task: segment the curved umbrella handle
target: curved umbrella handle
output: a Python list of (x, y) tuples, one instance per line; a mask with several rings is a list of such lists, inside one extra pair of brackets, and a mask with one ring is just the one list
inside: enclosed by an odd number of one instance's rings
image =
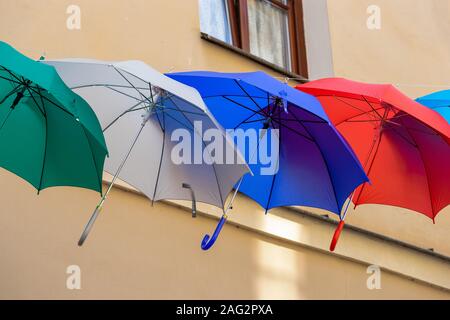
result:
[(212, 247), (216, 241), (221, 230), (227, 219), (225, 215), (223, 215), (219, 221), (219, 222), (212, 236), (210, 238), (210, 235), (206, 234), (203, 239), (201, 244), (201, 248), (206, 251)]
[(192, 188), (189, 184), (186, 183), (182, 183), (182, 188), (189, 189), (190, 191), (192, 202), (192, 217), (195, 218), (196, 216), (196, 201), (195, 194)]
[(338, 225), (334, 233), (333, 238), (330, 245), (330, 251), (334, 251), (338, 241), (343, 228), (345, 223), (344, 220), (341, 220)]

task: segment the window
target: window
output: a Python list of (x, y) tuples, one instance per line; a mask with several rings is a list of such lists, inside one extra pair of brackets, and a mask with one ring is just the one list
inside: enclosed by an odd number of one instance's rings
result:
[(199, 0), (200, 4), (201, 31), (213, 37), (243, 50), (266, 61), (291, 72), (307, 77), (306, 53), (303, 26), (303, 16), (301, 0)]
[(200, 27), (201, 31), (227, 43), (232, 44), (231, 28), (228, 10), (228, 5), (226, 0), (199, 0), (200, 10)]

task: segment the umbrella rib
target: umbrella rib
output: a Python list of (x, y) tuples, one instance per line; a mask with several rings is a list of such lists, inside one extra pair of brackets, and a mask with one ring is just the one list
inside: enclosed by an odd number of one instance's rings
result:
[[(212, 95), (210, 96), (202, 96), (203, 99), (216, 98), (220, 97), (224, 97), (224, 95)], [(247, 96), (245, 95), (227, 95), (225, 96), (232, 97), (238, 97), (247, 98)], [(266, 97), (254, 96), (252, 97), (260, 99), (266, 99)]]
[(8, 78), (1, 76), (0, 77), (0, 78), (8, 81), (11, 82), (18, 84), (18, 85), (22, 85), (22, 83), (18, 81)]
[[(415, 142), (412, 142), (408, 140), (405, 136), (396, 130), (396, 128), (391, 126), (392, 127), (385, 127), (385, 129), (392, 129), (392, 131), (402, 138), (404, 140), (409, 144), (412, 146), (417, 148), (418, 147)], [(405, 129), (407, 129), (406, 126), (405, 127), (404, 125)]]
[(267, 203), (265, 207), (266, 214), (269, 209), (269, 207), (271, 200), (276, 177), (278, 173), (277, 173), (273, 175), (270, 191), (269, 190), (269, 195)]
[(239, 82), (238, 80), (234, 79), (234, 81), (245, 94), (256, 106), (260, 111), (264, 113), (264, 112), (260, 106), (256, 102), (253, 97), (248, 94), (248, 93), (242, 86)]
[(271, 107), (270, 96), (269, 92), (266, 92), (266, 96), (267, 106), (266, 106), (268, 110), (268, 114), (271, 115), (273, 111), (272, 109), (271, 111)]
[(6, 95), (3, 98), (0, 102), (0, 104), (2, 104), (12, 95), (19, 90), (16, 89), (19, 89), (22, 85), (23, 84), (18, 84), (15, 88)]
[[(222, 208), (225, 204), (225, 203), (222, 196), (221, 189), (218, 178), (214, 162), (212, 162), (212, 166), (214, 173), (219, 193), (220, 199), (222, 206)], [(171, 97), (169, 97), (169, 98), (177, 109), (178, 109), (185, 119), (195, 128), (191, 121), (190, 120), (179, 108), (177, 104), (175, 103)], [(201, 136), (203, 146), (206, 148), (205, 144), (202, 137)], [(210, 158), (211, 158), (211, 155), (207, 152)], [(195, 129), (194, 132), (195, 134)]]
[[(1, 68), (13, 77), (20, 83), (22, 83), (22, 80), (18, 77), (12, 72), (8, 69), (2, 66), (0, 66)], [(14, 81), (11, 79), (9, 79), (9, 81)]]
[[(182, 100), (192, 106), (201, 111), (203, 111), (205, 110), (201, 108), (191, 102), (190, 102), (183, 98), (176, 95), (172, 95), (174, 96), (181, 100)], [(133, 77), (145, 83), (151, 84), (147, 81), (142, 79), (134, 74), (127, 72), (129, 71), (123, 70), (122, 70), (123, 72), (128, 74)], [(126, 79), (128, 83), (134, 87), (132, 88), (137, 88), (132, 84)], [(123, 74), (122, 76), (124, 77)], [(139, 90), (138, 92), (140, 93)], [(145, 98), (147, 99), (146, 96)], [(156, 85), (155, 87), (157, 87)], [(142, 96), (142, 93), (141, 94)]]
[(308, 140), (312, 142), (316, 142), (312, 138), (305, 135), (290, 127), (285, 125), (277, 120), (273, 118), (271, 119), (281, 127), (283, 127), (290, 130), (295, 133)]
[[(38, 191), (38, 195), (42, 187), (43, 177), (45, 168), (46, 158), (47, 149), (48, 139), (48, 120), (46, 112), (43, 113), (43, 114), (45, 121), (45, 142), (44, 149), (43, 160), (40, 178), (39, 186)], [(44, 103), (43, 106), (43, 107), (45, 111)]]
[(264, 121), (266, 119), (259, 119), (255, 120), (247, 120), (242, 122), (241, 124), (245, 124), (244, 123), (246, 124), (258, 122)]
[[(371, 110), (369, 111), (364, 111), (364, 112), (353, 116), (339, 122), (335, 124), (336, 127), (345, 122), (346, 122), (349, 120), (362, 116), (366, 114), (369, 114), (373, 111)], [(368, 121), (369, 122), (378, 122), (382, 119), (376, 119)], [(383, 107), (379, 107), (381, 108), (377, 108), (377, 110), (383, 109)], [(349, 122), (353, 122), (351, 121), (349, 121)]]
[(410, 130), (419, 132), (425, 134), (435, 136), (440, 136), (440, 134), (435, 132), (427, 132), (419, 129), (408, 127), (404, 127)]
[[(416, 147), (418, 151), (420, 158), (422, 161), (423, 166), (427, 183), (427, 188), (431, 206), (432, 212), (433, 217), (432, 218), (434, 222), (435, 213), (435, 209), (433, 205), (431, 189), (430, 188), (430, 180), (428, 172), (427, 167), (425, 164), (421, 149), (419, 147), (416, 142)], [(403, 124), (407, 132), (409, 133), (409, 129)], [(411, 138), (415, 141), (415, 140), (411, 134), (410, 133)]]
[[(320, 146), (317, 142), (313, 137), (313, 136), (305, 125), (300, 121), (299, 121), (302, 126), (307, 133), (312, 137), (322, 157), (324, 163), (327, 170), (330, 181), (333, 191), (337, 207), (338, 213), (340, 209), (340, 207), (338, 201), (337, 193), (335, 187), (332, 177), (332, 176), (325, 158), (323, 151)], [(296, 115), (293, 112), (292, 115), (295, 119), (298, 119)]]
[[(185, 113), (192, 114), (200, 116), (206, 116), (206, 114), (199, 113), (185, 110), (180, 109), (181, 111)], [(180, 110), (175, 109), (165, 106), (164, 107), (160, 109), (165, 110), (178, 111)]]
[(375, 109), (372, 105), (366, 98), (364, 95), (361, 95), (364, 100), (375, 113), (379, 116), (381, 120), (384, 119), (384, 116), (380, 115), (377, 110), (378, 109)]
[[(319, 123), (323, 124), (328, 123), (328, 122), (324, 120), (320, 121), (322, 120), (300, 120), (301, 121), (299, 122), (306, 123)], [(298, 122), (299, 120), (295, 119), (283, 119), (283, 121), (294, 122)]]
[(99, 185), (99, 190), (102, 195), (102, 179), (99, 174), (98, 172), (98, 168), (97, 164), (93, 151), (91, 143), (86, 133), (86, 131), (84, 127), (81, 123), (78, 122), (81, 127), (85, 137), (88, 143), (89, 148), (91, 152), (91, 156), (95, 169), (95, 170)]
[(30, 93), (30, 97), (31, 97), (33, 102), (35, 103), (39, 110), (42, 114), (43, 115), (45, 116), (44, 112), (45, 111), (41, 109), (41, 108), (35, 99), (32, 93), (29, 88), (25, 89)]
[[(234, 125), (234, 129), (236, 129), (241, 125), (244, 123), (248, 123), (246, 122), (257, 114), (260, 115), (258, 112), (255, 112), (248, 117), (235, 126)], [(265, 118), (264, 118), (260, 120), (265, 120)]]
[(8, 113), (2, 123), (0, 127), (0, 131), (2, 130), (5, 124), (9, 118), (11, 114), (14, 109), (13, 108), (10, 108), (9, 112), (8, 110)]
[[(189, 130), (192, 130), (192, 128), (188, 127), (188, 126), (172, 116), (168, 113), (166, 113), (167, 116), (183, 126)], [(215, 169), (214, 164), (212, 164), (213, 170), (215, 175), (218, 188), (219, 189), (220, 199), (224, 205), (220, 191), (220, 187), (219, 187), (217, 175)], [(212, 193), (213, 192), (208, 191), (211, 196), (214, 197), (216, 196)], [(204, 145), (204, 142), (203, 143)]]
[(128, 109), (124, 111), (117, 117), (108, 124), (102, 131), (104, 132), (110, 127), (123, 116), (127, 113), (129, 112), (139, 110), (137, 109), (133, 109), (144, 102), (142, 101), (134, 105)]
[(151, 82), (148, 82), (148, 87), (150, 88), (148, 88), (150, 92), (150, 96), (153, 103), (156, 103), (154, 99), (153, 90), (152, 91), (152, 86)]
[[(150, 103), (152, 103), (153, 102), (149, 100), (148, 97), (147, 97), (132, 84), (131, 81), (130, 81), (114, 66), (112, 67), (120, 74), (123, 79), (128, 82), (128, 84), (132, 86), (142, 97)], [(133, 74), (127, 72), (127, 74), (134, 76)], [(137, 77), (135, 77), (142, 81), (143, 81), (143, 80)], [(144, 81), (146, 84), (147, 82)]]
[[(427, 127), (433, 132), (427, 132), (419, 129), (408, 127), (407, 126), (403, 124), (404, 127), (414, 131), (421, 132), (421, 133), (435, 136), (439, 136), (439, 133), (438, 133), (427, 125)], [(394, 124), (396, 123), (391, 120), (397, 120), (402, 118), (406, 116), (410, 116), (409, 114), (405, 113), (397, 113), (395, 116), (390, 119), (391, 121), (389, 122)], [(424, 124), (426, 125), (425, 122)]]
[(267, 116), (264, 112), (258, 111), (248, 107), (236, 101), (235, 101), (227, 96), (221, 96), (225, 99), (229, 101), (246, 109), (255, 113), (257, 113), (263, 116)]
[[(164, 132), (163, 124), (162, 126), (161, 120), (157, 111), (156, 109), (155, 112), (156, 117), (162, 131), (163, 130)], [(162, 113), (164, 113), (163, 111)]]
[[(102, 84), (88, 84), (86, 85), (82, 85), (71, 87), (72, 90), (87, 88), (94, 87), (113, 87), (130, 89), (134, 89), (134, 88), (130, 86), (120, 85)], [(148, 88), (140, 87), (135, 87), (141, 90), (149, 90)]]
[(162, 117), (163, 115), (163, 119), (164, 129), (162, 126), (163, 136), (162, 147), (160, 159), (157, 176), (155, 183), (155, 185), (152, 200), (152, 204), (155, 200), (156, 194), (159, 181), (162, 163), (164, 153), (165, 149), (165, 144), (166, 132), (165, 125), (166, 127), (165, 120), (165, 116), (163, 112)]
[[(359, 111), (364, 112), (361, 114), (367, 113), (367, 111), (363, 109), (357, 107), (346, 101), (340, 97), (336, 96), (337, 95), (332, 95), (332, 97), (341, 102)], [(326, 95), (325, 96), (326, 98)]]
[[(272, 197), (274, 187), (275, 183), (275, 180), (278, 174), (278, 172), (273, 175), (271, 186), (267, 203), (265, 208), (266, 214), (269, 208)], [(279, 140), (281, 144), (281, 129), (280, 127), (279, 134)], [(277, 164), (279, 167), (279, 162), (280, 154), (278, 154), (277, 160)], [(278, 118), (280, 119), (280, 114), (278, 114)], [(280, 152), (281, 154), (281, 151)]]
[[(48, 98), (42, 95), (41, 95), (43, 99), (47, 101), (63, 111), (67, 113), (72, 116), (74, 116), (74, 114), (73, 114), (64, 108), (60, 106), (54, 102), (52, 101)], [(30, 89), (31, 90), (36, 93), (39, 94), (38, 91), (37, 93), (33, 87), (29, 87)]]
[(189, 130), (192, 130), (192, 128), (187, 125), (179, 120), (172, 116), (168, 113), (166, 113), (167, 116), (173, 120), (180, 124), (184, 127)]
[(309, 136), (312, 141), (317, 144), (317, 142), (313, 136), (302, 122), (295, 114), (296, 113), (292, 112), (289, 114), (292, 115), (293, 118), (298, 121), (298, 122), (303, 128)]
[(113, 91), (130, 98), (135, 100), (138, 101), (144, 102), (146, 100), (137, 99), (139, 98), (133, 97), (133, 96), (116, 89), (107, 85), (104, 87), (106, 88)]
[[(148, 85), (150, 90), (150, 96), (151, 100), (153, 103), (155, 109), (156, 109), (156, 103), (154, 97), (152, 87), (152, 85), (149, 81)], [(155, 112), (155, 114), (161, 129), (162, 130), (163, 130), (165, 136), (165, 130), (162, 125), (158, 112), (158, 110), (155, 110), (154, 114)], [(158, 172), (158, 179), (159, 177), (159, 170)], [(156, 186), (155, 187), (156, 189)]]
[[(363, 110), (363, 109), (357, 107), (346, 101), (335, 95), (332, 95), (332, 97), (341, 102), (359, 111), (362, 111), (362, 113), (356, 115), (342, 121), (336, 124), (335, 126), (337, 126), (350, 119), (351, 119), (367, 114), (372, 111)], [(370, 105), (372, 110), (375, 111), (382, 108), (375, 109), (369, 104)], [(327, 95), (318, 95), (317, 97), (321, 96), (323, 97), (327, 97)], [(363, 95), (362, 97), (364, 98)]]
[[(376, 158), (377, 152), (378, 154), (379, 146), (380, 146), (383, 134), (382, 135), (383, 131), (380, 131), (377, 143), (376, 142), (376, 148), (375, 145), (375, 144), (373, 144), (371, 149), (375, 148), (374, 155), (373, 156), (371, 162), (370, 160), (370, 157), (371, 154), (373, 150), (369, 150), (368, 156), (365, 166), (366, 166), (369, 161), (370, 161), (370, 162), (369, 168), (367, 169), (366, 176), (369, 177), (370, 173)], [(355, 203), (355, 207), (357, 205), (365, 187), (367, 183), (366, 181), (362, 186), (357, 198), (354, 203)]]

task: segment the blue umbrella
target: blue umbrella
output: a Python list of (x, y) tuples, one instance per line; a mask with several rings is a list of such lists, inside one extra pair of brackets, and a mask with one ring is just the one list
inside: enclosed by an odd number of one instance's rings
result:
[[(259, 143), (267, 136), (266, 145), (272, 145), (271, 139), (277, 139), (279, 147), (277, 162), (277, 170), (268, 173), (263, 170), (268, 166), (260, 162), (251, 161), (258, 150), (248, 150), (248, 148), (259, 149), (262, 145), (239, 147), (254, 175), (246, 175), (236, 188), (260, 204), (266, 211), (274, 207), (287, 206), (306, 206), (324, 209), (339, 215), (348, 196), (356, 187), (368, 179), (359, 161), (349, 146), (331, 123), (321, 105), (315, 97), (298, 91), (262, 72), (240, 73), (220, 73), (199, 71), (167, 74), (171, 78), (196, 88), (202, 96), (211, 112), (223, 127), (229, 129), (247, 129), (258, 130)], [(212, 237), (206, 235), (202, 242), (202, 247), (205, 251), (212, 246), (227, 218), (225, 214), (221, 219)]]
[(416, 99), (416, 101), (432, 109), (433, 109), (439, 113), (450, 123), (450, 90), (444, 90), (442, 91), (436, 92)]

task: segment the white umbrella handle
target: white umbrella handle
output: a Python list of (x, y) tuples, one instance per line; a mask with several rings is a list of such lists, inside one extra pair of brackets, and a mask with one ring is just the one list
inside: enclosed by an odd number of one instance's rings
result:
[(185, 183), (182, 183), (182, 187), (186, 189), (189, 189), (190, 191), (192, 202), (192, 217), (195, 218), (196, 216), (196, 201), (195, 194), (192, 188), (189, 184)]
[(78, 246), (82, 246), (84, 242), (88, 236), (92, 228), (94, 223), (98, 216), (102, 208), (101, 204), (100, 206), (99, 204), (94, 211), (88, 222), (85, 227), (85, 228), (78, 242)]

